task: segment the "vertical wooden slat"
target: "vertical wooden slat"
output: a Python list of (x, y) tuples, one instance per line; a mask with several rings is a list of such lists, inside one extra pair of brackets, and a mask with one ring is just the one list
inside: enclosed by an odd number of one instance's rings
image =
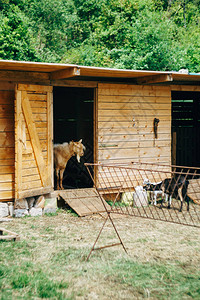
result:
[(47, 140), (48, 138), (47, 147), (47, 168), (49, 176), (48, 177), (48, 184), (53, 186), (54, 185), (53, 178), (53, 94), (49, 92), (47, 94)]
[(19, 191), (21, 190), (22, 178), (22, 145), (21, 141), (22, 125), (22, 117), (21, 100), (21, 96), (22, 92), (20, 91), (16, 91), (15, 108), (15, 199), (18, 199), (19, 197)]

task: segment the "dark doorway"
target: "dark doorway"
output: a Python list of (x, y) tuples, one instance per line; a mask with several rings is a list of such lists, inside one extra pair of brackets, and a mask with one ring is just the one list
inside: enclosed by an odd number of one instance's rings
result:
[(79, 164), (75, 156), (70, 159), (65, 170), (63, 180), (63, 185), (65, 189), (80, 188), (88, 188), (93, 186), (91, 179), (84, 165), (85, 162), (94, 162), (94, 142), (93, 144), (94, 136), (94, 117), (93, 119), (94, 111), (94, 89), (90, 88), (82, 88), (60, 87), (54, 87), (53, 96), (54, 100), (53, 104), (54, 108), (54, 144), (73, 141), (78, 141), (81, 139), (86, 148), (85, 154), (82, 158)]
[(200, 92), (185, 92), (180, 91), (176, 92), (172, 92), (172, 163), (181, 166), (200, 167)]

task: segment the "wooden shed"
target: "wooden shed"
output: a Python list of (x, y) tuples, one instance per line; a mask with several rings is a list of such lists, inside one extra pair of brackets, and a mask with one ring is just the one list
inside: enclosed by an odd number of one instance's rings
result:
[[(79, 165), (74, 161), (66, 167), (71, 169), (66, 171), (66, 188), (82, 188), (93, 187), (84, 167), (84, 162), (107, 162), (118, 163), (134, 161), (163, 163), (168, 164), (175, 163), (193, 166), (200, 166), (199, 154), (200, 150), (200, 113), (200, 74), (186, 74), (179, 72), (165, 72), (107, 69), (74, 65), (8, 61), (0, 60), (0, 201), (11, 201), (25, 197), (50, 193), (54, 188), (53, 155), (53, 143), (82, 139), (87, 149), (86, 154)], [(155, 139), (153, 123), (155, 118), (159, 119), (158, 127), (158, 135)]]

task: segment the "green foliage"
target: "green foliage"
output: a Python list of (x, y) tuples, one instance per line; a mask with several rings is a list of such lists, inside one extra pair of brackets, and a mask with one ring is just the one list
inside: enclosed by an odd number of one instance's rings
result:
[(200, 0), (112, 0), (71, 0), (67, 1), (63, 0), (0, 0), (0, 59), (8, 59), (53, 62), (71, 63), (92, 66), (123, 68), (128, 69), (171, 70), (177, 71), (181, 68), (188, 68), (190, 72), (200, 72), (200, 56), (199, 52), (200, 36)]

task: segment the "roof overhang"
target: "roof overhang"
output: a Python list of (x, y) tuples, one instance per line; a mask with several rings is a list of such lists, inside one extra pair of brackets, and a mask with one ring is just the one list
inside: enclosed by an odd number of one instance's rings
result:
[(135, 84), (144, 84), (142, 85), (151, 84), (193, 84), (200, 85), (200, 74), (184, 74), (177, 72), (152, 71), (138, 70), (129, 70), (117, 69), (94, 67), (82, 66), (71, 64), (42, 63), (34, 62), (10, 61), (11, 60), (0, 60), (0, 81), (3, 77), (7, 77), (7, 79), (12, 80), (12, 76), (18, 75), (25, 79), (38, 78), (43, 81), (47, 80), (51, 81), (62, 80), (81, 80), (112, 81), (131, 82)]

